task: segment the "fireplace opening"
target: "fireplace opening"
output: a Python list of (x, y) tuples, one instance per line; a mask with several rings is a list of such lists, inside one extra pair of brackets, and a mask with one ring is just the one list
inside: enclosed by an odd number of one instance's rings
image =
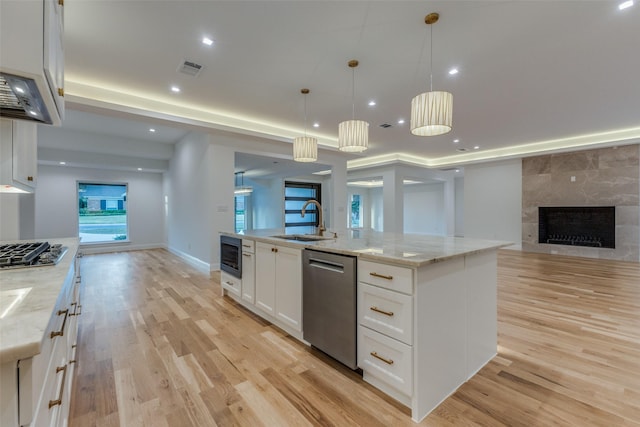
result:
[(615, 206), (600, 206), (596, 207), (539, 207), (539, 243), (609, 248), (615, 248)]

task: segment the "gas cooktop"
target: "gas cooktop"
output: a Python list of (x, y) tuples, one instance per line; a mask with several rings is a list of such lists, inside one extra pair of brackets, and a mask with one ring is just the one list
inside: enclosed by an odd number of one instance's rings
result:
[(36, 242), (32, 243), (22, 243), (0, 244), (0, 268), (4, 269), (15, 268), (23, 268), (55, 265), (59, 262), (67, 251), (67, 247), (57, 244), (50, 245), (48, 242)]

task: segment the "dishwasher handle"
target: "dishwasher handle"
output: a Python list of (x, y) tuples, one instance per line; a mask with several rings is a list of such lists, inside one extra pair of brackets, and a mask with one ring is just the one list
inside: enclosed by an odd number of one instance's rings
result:
[(339, 273), (344, 273), (344, 264), (329, 261), (311, 257), (309, 259), (309, 266), (312, 267), (323, 269)]

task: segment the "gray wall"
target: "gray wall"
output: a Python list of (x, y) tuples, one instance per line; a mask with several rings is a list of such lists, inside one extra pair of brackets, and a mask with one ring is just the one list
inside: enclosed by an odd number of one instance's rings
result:
[[(78, 236), (78, 216), (77, 181), (90, 181), (108, 183), (128, 183), (128, 203), (129, 243), (107, 245), (110, 250), (125, 250), (164, 247), (164, 217), (162, 185), (163, 178), (161, 173), (136, 172), (81, 168), (61, 166), (38, 165), (38, 184), (35, 196), (35, 238), (42, 239)], [(89, 253), (92, 247), (97, 251), (102, 245), (87, 245), (82, 251)]]

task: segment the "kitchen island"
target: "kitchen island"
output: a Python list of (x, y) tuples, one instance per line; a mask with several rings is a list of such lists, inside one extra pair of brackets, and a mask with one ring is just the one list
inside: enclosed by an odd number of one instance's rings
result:
[[(249, 276), (245, 278), (245, 267), (241, 279), (228, 278), (223, 271), (221, 282), (224, 288), (234, 291), (226, 293), (246, 307), (278, 325), (298, 339), (302, 338), (302, 281), (299, 255), (304, 248), (357, 257), (357, 342), (358, 366), (363, 370), (363, 379), (410, 408), (413, 420), (419, 422), (497, 354), (497, 250), (510, 244), (505, 242), (450, 237), (350, 231), (320, 240), (309, 238), (283, 235), (282, 230), (268, 230), (245, 234), (221, 233), (242, 239), (242, 247), (252, 248), (248, 254), (254, 256), (253, 265), (248, 266)], [(283, 275), (269, 282), (269, 294), (276, 295), (269, 304), (261, 304), (259, 297), (264, 276)], [(255, 270), (256, 266), (272, 265), (272, 271), (265, 275), (266, 268)], [(278, 265), (278, 256), (282, 253), (287, 264)], [(247, 293), (252, 298), (245, 298), (244, 282), (251, 288)], [(272, 250), (259, 252), (259, 247)], [(268, 255), (270, 264), (263, 262)]]
[(78, 274), (76, 258), (79, 243), (78, 238), (50, 239), (51, 244), (58, 243), (68, 249), (57, 265), (26, 268), (0, 270), (0, 382), (2, 389), (0, 400), (0, 424), (8, 426), (27, 425), (62, 425), (69, 408), (70, 389), (72, 384), (77, 330), (77, 317), (81, 312), (78, 299)]

